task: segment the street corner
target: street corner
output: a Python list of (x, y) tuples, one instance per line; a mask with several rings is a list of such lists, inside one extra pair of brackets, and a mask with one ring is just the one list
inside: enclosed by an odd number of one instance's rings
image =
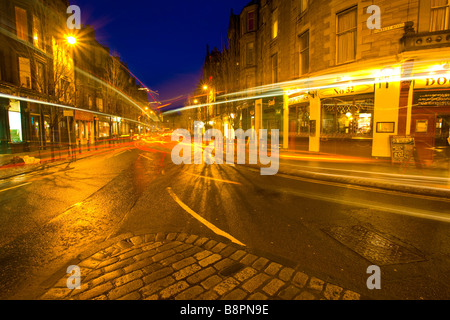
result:
[(298, 270), (281, 264), (262, 256), (256, 255), (245, 247), (202, 236), (184, 233), (158, 233), (132, 236), (119, 240), (115, 243), (87, 257), (75, 266), (71, 266), (66, 275), (60, 278), (38, 299), (42, 300), (224, 300), (361, 300), (361, 295)]

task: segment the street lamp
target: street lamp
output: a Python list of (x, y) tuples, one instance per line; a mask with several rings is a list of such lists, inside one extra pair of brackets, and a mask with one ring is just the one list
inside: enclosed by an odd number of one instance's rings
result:
[(67, 42), (71, 45), (75, 45), (77, 43), (77, 39), (73, 36), (72, 35), (68, 35), (66, 38)]

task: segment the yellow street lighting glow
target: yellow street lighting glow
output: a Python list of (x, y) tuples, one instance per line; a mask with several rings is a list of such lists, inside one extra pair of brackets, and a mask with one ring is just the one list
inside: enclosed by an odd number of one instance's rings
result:
[(73, 36), (67, 36), (66, 39), (69, 44), (73, 45), (77, 43), (77, 41), (75, 37)]
[(206, 86), (205, 84), (203, 87), (204, 90), (207, 90), (208, 88), (207, 84)]

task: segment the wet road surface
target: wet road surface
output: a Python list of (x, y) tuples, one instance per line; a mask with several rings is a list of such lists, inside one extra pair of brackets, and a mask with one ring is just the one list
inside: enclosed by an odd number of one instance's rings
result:
[[(0, 190), (0, 276), (3, 280), (0, 286), (0, 299), (36, 298), (41, 292), (41, 283), (56, 271), (70, 265), (70, 261), (86, 250), (92, 250), (108, 239), (125, 233), (182, 232), (212, 236), (225, 234), (255, 250), (293, 262), (304, 270), (373, 298), (418, 299), (449, 299), (450, 277), (447, 272), (450, 264), (449, 200), (430, 198), (387, 191), (299, 178), (285, 175), (261, 176), (258, 170), (238, 165), (186, 165), (176, 166), (170, 162), (170, 154), (149, 151), (143, 147), (90, 158), (49, 170), (1, 181)], [(373, 264), (380, 265), (382, 272), (382, 290), (367, 290), (367, 267)]]

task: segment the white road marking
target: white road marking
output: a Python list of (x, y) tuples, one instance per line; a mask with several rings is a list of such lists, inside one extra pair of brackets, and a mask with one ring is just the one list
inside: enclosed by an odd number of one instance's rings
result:
[(4, 192), (9, 190), (19, 188), (23, 186), (25, 186), (31, 184), (31, 182), (30, 182), (20, 185), (4, 189), (0, 190), (0, 192)]
[(154, 159), (148, 157), (142, 154), (141, 153), (139, 157), (143, 157), (151, 161), (154, 161)]
[(175, 193), (173, 192), (172, 188), (168, 187), (166, 189), (171, 196), (175, 201), (179, 205), (187, 212), (214, 232), (219, 235), (227, 238), (238, 245), (244, 246), (246, 245), (236, 239), (232, 236), (224, 231), (223, 231), (202, 217), (195, 212), (179, 199)]

